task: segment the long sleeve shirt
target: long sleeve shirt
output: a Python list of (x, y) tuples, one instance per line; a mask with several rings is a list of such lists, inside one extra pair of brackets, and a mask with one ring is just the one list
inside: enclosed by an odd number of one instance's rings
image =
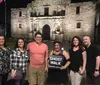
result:
[(10, 48), (6, 47), (4, 48), (7, 50), (5, 50), (1, 48), (0, 49), (0, 74), (4, 74), (9, 72), (10, 70), (10, 55), (11, 51)]
[(10, 68), (15, 70), (20, 69), (24, 72), (26, 72), (28, 62), (28, 58), (29, 59), (27, 50), (24, 49), (24, 52), (21, 52), (17, 47), (14, 51), (13, 49), (11, 56), (10, 54)]

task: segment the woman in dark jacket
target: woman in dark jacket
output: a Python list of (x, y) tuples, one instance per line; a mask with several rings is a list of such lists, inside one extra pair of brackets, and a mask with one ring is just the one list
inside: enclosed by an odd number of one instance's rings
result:
[(9, 49), (6, 45), (5, 38), (3, 35), (0, 35), (0, 85), (5, 85), (6, 82), (8, 77), (8, 74), (10, 70), (10, 47)]

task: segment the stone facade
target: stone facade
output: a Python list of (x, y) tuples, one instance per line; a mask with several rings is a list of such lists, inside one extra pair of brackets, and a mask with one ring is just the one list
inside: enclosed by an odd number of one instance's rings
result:
[(69, 41), (73, 38), (72, 37), (76, 35), (81, 37), (85, 35), (88, 35), (92, 37), (93, 40), (94, 31), (95, 13), (95, 4), (94, 4), (91, 2), (73, 3), (72, 4), (70, 0), (49, 0), (49, 3), (48, 0), (33, 0), (32, 2), (28, 4), (26, 8), (12, 8), (11, 11), (11, 25), (12, 37), (14, 38), (18, 37), (29, 38), (33, 38), (35, 33), (38, 31), (39, 31), (44, 34), (43, 35), (44, 40), (65, 40)]

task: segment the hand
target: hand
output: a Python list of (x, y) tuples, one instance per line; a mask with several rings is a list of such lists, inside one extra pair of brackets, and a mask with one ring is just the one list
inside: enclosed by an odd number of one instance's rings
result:
[(48, 68), (46, 66), (45, 68), (45, 72), (48, 72)]
[(5, 51), (6, 51), (6, 48), (5, 47), (1, 48)]
[(99, 76), (100, 72), (99, 74), (99, 71), (95, 71), (94, 74), (95, 77)]
[(16, 75), (14, 70), (11, 70), (11, 76), (13, 79)]
[(60, 69), (63, 70), (67, 68), (65, 66), (61, 66)]
[(84, 72), (84, 70), (80, 70), (79, 73), (81, 76)]
[(11, 78), (14, 78), (15, 76), (15, 74), (11, 73)]

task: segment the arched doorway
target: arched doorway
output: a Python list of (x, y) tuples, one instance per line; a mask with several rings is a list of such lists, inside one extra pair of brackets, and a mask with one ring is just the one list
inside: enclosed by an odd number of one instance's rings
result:
[(46, 24), (47, 25), (44, 25), (42, 30), (43, 36), (43, 40), (50, 40), (50, 26)]

